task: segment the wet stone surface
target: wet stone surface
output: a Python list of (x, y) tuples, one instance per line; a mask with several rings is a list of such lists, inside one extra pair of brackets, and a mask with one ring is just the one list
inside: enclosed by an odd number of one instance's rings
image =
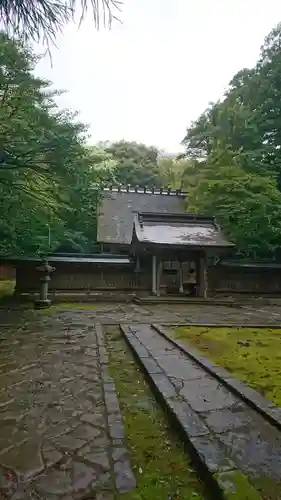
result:
[(100, 322), (106, 324), (117, 324), (121, 323), (126, 324), (139, 323), (143, 324), (158, 323), (177, 323), (220, 324), (247, 325), (253, 324), (258, 325), (281, 325), (281, 306), (259, 306), (258, 304), (251, 306), (247, 306), (240, 308), (207, 304), (161, 304), (147, 305), (107, 303), (97, 303), (93, 309), (69, 309), (61, 310), (59, 314), (60, 318), (67, 324), (71, 326), (87, 325), (91, 326), (95, 322)]
[(125, 448), (123, 424), (114, 383), (108, 373), (108, 359), (101, 324), (83, 324), (80, 316), (80, 325), (65, 325), (63, 320), (52, 314), (38, 316), (33, 319), (19, 316), (13, 325), (1, 327), (0, 360), (0, 498), (13, 500), (46, 499), (80, 500), (88, 497), (103, 500), (112, 500), (118, 490), (123, 492), (135, 487), (135, 481)]
[[(125, 328), (124, 332), (130, 342), (132, 334), (135, 340), (131, 343), (143, 365), (187, 436), (197, 455), (212, 473), (219, 473), (232, 470), (237, 470), (245, 474), (261, 493), (263, 498), (276, 500), (281, 498), (281, 432), (270, 424), (257, 412), (248, 406), (240, 399), (202, 369), (190, 358), (179, 351), (176, 351), (166, 339), (162, 337), (149, 325), (134, 324)], [(143, 346), (148, 352), (150, 357), (143, 357)], [(268, 482), (274, 486), (268, 497)]]
[[(108, 357), (104, 343), (102, 324), (135, 324), (130, 336), (146, 367), (180, 416), (183, 425), (192, 435), (207, 456), (206, 436), (210, 433), (218, 436), (219, 445), (228, 450), (228, 459), (255, 476), (267, 475), (280, 482), (281, 468), (281, 446), (279, 436), (274, 433), (271, 426), (265, 427), (243, 408), (238, 416), (238, 407), (225, 395), (221, 398), (222, 389), (203, 378), (195, 363), (186, 364), (184, 357), (157, 335), (152, 335), (147, 323), (171, 323), (253, 324), (281, 324), (281, 307), (254, 306), (240, 309), (207, 305), (165, 304), (142, 306), (131, 304), (99, 304), (90, 308), (68, 308), (61, 306), (50, 309), (47, 314), (27, 312), (22, 308), (0, 311), (0, 499), (25, 500), (38, 498), (72, 500), (90, 497), (94, 491), (96, 500), (112, 500), (118, 490), (125, 491), (134, 487), (135, 483), (125, 449), (123, 425), (113, 381), (108, 372)], [(219, 456), (210, 448), (211, 462)], [(198, 382), (200, 387), (200, 398), (198, 398)]]

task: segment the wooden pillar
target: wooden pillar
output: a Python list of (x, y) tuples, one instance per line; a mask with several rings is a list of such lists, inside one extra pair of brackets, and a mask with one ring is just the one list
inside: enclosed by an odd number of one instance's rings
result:
[(162, 275), (162, 260), (159, 260), (157, 268), (157, 288), (156, 292), (157, 296), (160, 296), (161, 277)]
[(196, 267), (195, 272), (196, 270), (196, 296), (198, 297), (200, 294), (200, 257), (198, 254), (196, 257), (195, 263)]
[(179, 293), (182, 294), (183, 294), (184, 291), (183, 286), (183, 266), (182, 262), (179, 262)]
[(197, 257), (196, 264), (196, 278), (197, 294), (198, 296), (203, 298), (207, 298), (207, 260), (205, 254), (201, 255)]
[(157, 294), (157, 259), (156, 255), (153, 255), (152, 258), (152, 294), (155, 295)]
[(136, 259), (136, 265), (135, 272), (138, 273), (140, 272), (140, 258), (138, 253), (137, 252)]

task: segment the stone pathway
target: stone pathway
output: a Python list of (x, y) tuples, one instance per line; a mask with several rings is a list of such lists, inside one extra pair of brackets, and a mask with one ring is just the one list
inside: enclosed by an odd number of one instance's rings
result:
[[(226, 307), (194, 305), (173, 305), (141, 306), (133, 304), (99, 304), (92, 307), (53, 307), (47, 314), (28, 312), (21, 310), (0, 310), (0, 499), (25, 500), (32, 499), (61, 500), (85, 500), (95, 494), (96, 500), (113, 500), (116, 491), (124, 491), (134, 487), (135, 482), (126, 454), (122, 421), (113, 380), (108, 376), (107, 354), (103, 341), (101, 324), (135, 323), (140, 325), (153, 323), (174, 322), (232, 322), (238, 324), (260, 323), (281, 324), (281, 308), (237, 309)], [(244, 445), (245, 433), (236, 438), (237, 434), (228, 429), (221, 433), (220, 441), (230, 449), (236, 462), (249, 460), (249, 467), (255, 472), (263, 455), (257, 453), (256, 438), (261, 450), (265, 450), (264, 432), (257, 436), (257, 427), (253, 425), (250, 429), (250, 440), (254, 451), (248, 456), (250, 448)], [(187, 382), (179, 376), (180, 366), (174, 359), (168, 367), (166, 354), (161, 371), (165, 369), (173, 386), (183, 397)], [(275, 457), (270, 477), (277, 478), (281, 469), (279, 441), (272, 443)], [(162, 348), (156, 340), (151, 355)], [(219, 410), (219, 418), (225, 418), (227, 407)], [(216, 426), (213, 419), (203, 425)], [(147, 334), (146, 342), (153, 339)]]
[[(237, 325), (281, 325), (281, 306), (270, 306), (246, 305), (240, 308), (207, 304), (168, 304), (142, 305), (123, 303), (106, 303), (98, 302), (98, 303), (86, 306), (80, 308), (78, 304), (65, 308), (63, 304), (53, 307), (48, 314), (52, 314), (68, 325), (91, 325), (95, 322), (100, 322), (104, 324), (135, 323), (157, 323), (161, 324), (166, 323), (230, 324)], [(13, 324), (15, 315), (24, 314), (24, 310), (6, 310), (0, 308), (0, 324)]]
[(63, 304), (59, 315), (60, 319), (66, 324), (74, 324), (78, 326), (86, 323), (90, 325), (95, 321), (105, 324), (134, 323), (161, 323), (181, 323), (214, 324), (253, 325), (281, 325), (281, 306), (264, 306), (260, 309), (256, 306), (249, 306), (241, 308), (222, 306), (198, 304), (167, 304), (147, 305), (106, 303), (96, 303), (93, 309), (77, 308), (63, 310)]
[(239, 470), (249, 478), (254, 487), (262, 493), (262, 498), (280, 500), (281, 496), (281, 432), (269, 423), (257, 412), (249, 407), (237, 396), (232, 393), (190, 358), (157, 333), (153, 328), (146, 324), (135, 324), (128, 326), (124, 325), (123, 330), (127, 338), (153, 382), (166, 401), (170, 409), (177, 417), (188, 436), (192, 445), (203, 459), (212, 472), (220, 473)]
[(36, 327), (1, 328), (0, 397), (0, 497), (14, 500), (43, 499), (55, 499), (70, 500), (92, 498), (99, 500), (112, 499), (115, 491), (126, 491), (136, 486), (124, 446), (124, 430), (114, 384), (108, 373), (108, 359), (100, 324), (88, 326), (65, 326), (61, 321), (46, 320), (43, 327), (38, 323)]

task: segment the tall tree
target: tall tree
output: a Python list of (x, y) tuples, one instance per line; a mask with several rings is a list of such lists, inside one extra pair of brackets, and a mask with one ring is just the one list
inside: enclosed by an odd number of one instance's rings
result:
[(197, 177), (199, 170), (196, 160), (183, 158), (178, 158), (174, 156), (161, 156), (158, 161), (159, 175), (162, 186), (166, 186), (175, 189), (179, 189), (183, 188), (187, 184), (190, 186), (196, 183)]
[(281, 120), (281, 90), (279, 84), (281, 76), (281, 23), (266, 37), (258, 62), (252, 70), (245, 69), (238, 72), (231, 81), (223, 100), (210, 106), (188, 130), (183, 142), (186, 147), (187, 157), (205, 158), (209, 155), (219, 146), (219, 150), (228, 149), (235, 155), (239, 156), (239, 160), (248, 171), (255, 172), (265, 175), (271, 175), (276, 174), (281, 188), (281, 138), (280, 134)]
[(97, 210), (103, 186), (113, 182), (114, 178), (115, 163), (111, 156), (99, 147), (94, 146), (88, 147), (84, 147), (84, 158), (79, 167), (71, 170), (69, 178), (65, 179), (67, 198), (66, 206), (61, 212), (61, 216), (64, 222), (64, 228), (65, 228), (63, 240), (60, 246), (68, 247), (68, 251), (79, 247), (81, 252), (91, 252), (96, 242), (97, 220)]
[(196, 184), (188, 186), (190, 191), (188, 209), (210, 211), (218, 215), (228, 232), (234, 238), (242, 255), (261, 256), (276, 255), (276, 248), (280, 246), (281, 229), (279, 225), (281, 201), (281, 89), (279, 83), (281, 79), (281, 23), (266, 38), (258, 61), (253, 69), (243, 69), (234, 76), (223, 99), (209, 107), (188, 130), (183, 142), (186, 147), (186, 156), (201, 161), (197, 163), (198, 173)]
[(21, 42), (9, 39), (3, 32), (0, 37), (0, 160), (0, 254), (30, 254), (44, 252), (59, 245), (67, 237), (82, 242), (84, 246), (95, 239), (95, 213), (100, 184), (104, 181), (107, 174), (101, 172), (104, 161), (105, 153), (93, 155), (86, 146), (87, 130), (84, 125), (77, 121), (75, 114), (57, 108), (54, 98), (57, 93), (49, 90), (49, 83), (35, 77), (33, 71), (36, 60), (28, 47)]
[(121, 184), (130, 184), (134, 186), (138, 185), (150, 187), (161, 187), (161, 180), (159, 175), (158, 160), (158, 151), (155, 147), (151, 147), (134, 142), (122, 141), (105, 145), (105, 150), (111, 155), (116, 162), (115, 175), (116, 181)]
[(226, 234), (236, 245), (236, 253), (239, 257), (260, 258), (266, 258), (276, 255), (280, 246), (281, 224), (281, 195), (276, 186), (275, 180), (268, 177), (247, 173), (239, 165), (221, 166), (214, 164), (207, 164), (196, 184), (189, 188), (189, 192), (187, 200), (187, 207), (189, 211), (210, 215), (214, 215), (222, 226)]

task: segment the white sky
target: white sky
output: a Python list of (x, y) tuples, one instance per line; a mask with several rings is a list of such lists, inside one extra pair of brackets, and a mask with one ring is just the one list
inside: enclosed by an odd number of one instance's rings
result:
[(59, 105), (80, 111), (80, 120), (90, 125), (91, 141), (128, 139), (146, 143), (175, 153), (180, 150), (179, 144), (184, 136), (187, 125), (198, 117), (210, 102), (220, 97), (233, 75), (244, 67), (253, 66), (259, 54), (259, 49), (266, 35), (281, 19), (281, 0), (125, 0), (120, 16), (123, 24), (115, 23), (110, 31), (96, 31), (90, 13), (79, 29), (74, 25), (69, 25), (57, 42), (58, 48), (52, 49), (52, 66), (47, 55), (39, 64), (37, 72), (52, 81), (56, 89), (67, 89), (69, 93), (59, 98)]

